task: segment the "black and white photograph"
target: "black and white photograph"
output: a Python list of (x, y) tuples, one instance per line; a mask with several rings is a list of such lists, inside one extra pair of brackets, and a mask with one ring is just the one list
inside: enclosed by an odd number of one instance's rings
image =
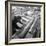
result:
[[(44, 31), (45, 33), (44, 28), (44, 15), (45, 17), (44, 12), (45, 12), (44, 9), (45, 5), (44, 7), (45, 4), (41, 2), (42, 3), (38, 2), (39, 3), (35, 2), (19, 2), (15, 1), (17, 2), (6, 2), (6, 41), (8, 44), (11, 43), (25, 43), (23, 42), (27, 43), (30, 42), (28, 43), (35, 42), (44, 42)], [(8, 7), (7, 8), (7, 6), (8, 6)]]
[(18, 6), (14, 5), (16, 6), (12, 6), (11, 13), (11, 15), (12, 19), (11, 17), (12, 21), (12, 36), (13, 34), (12, 38), (39, 38), (41, 35), (41, 26), (40, 28), (41, 23), (40, 25), (41, 18), (40, 14), (41, 10), (41, 6)]

